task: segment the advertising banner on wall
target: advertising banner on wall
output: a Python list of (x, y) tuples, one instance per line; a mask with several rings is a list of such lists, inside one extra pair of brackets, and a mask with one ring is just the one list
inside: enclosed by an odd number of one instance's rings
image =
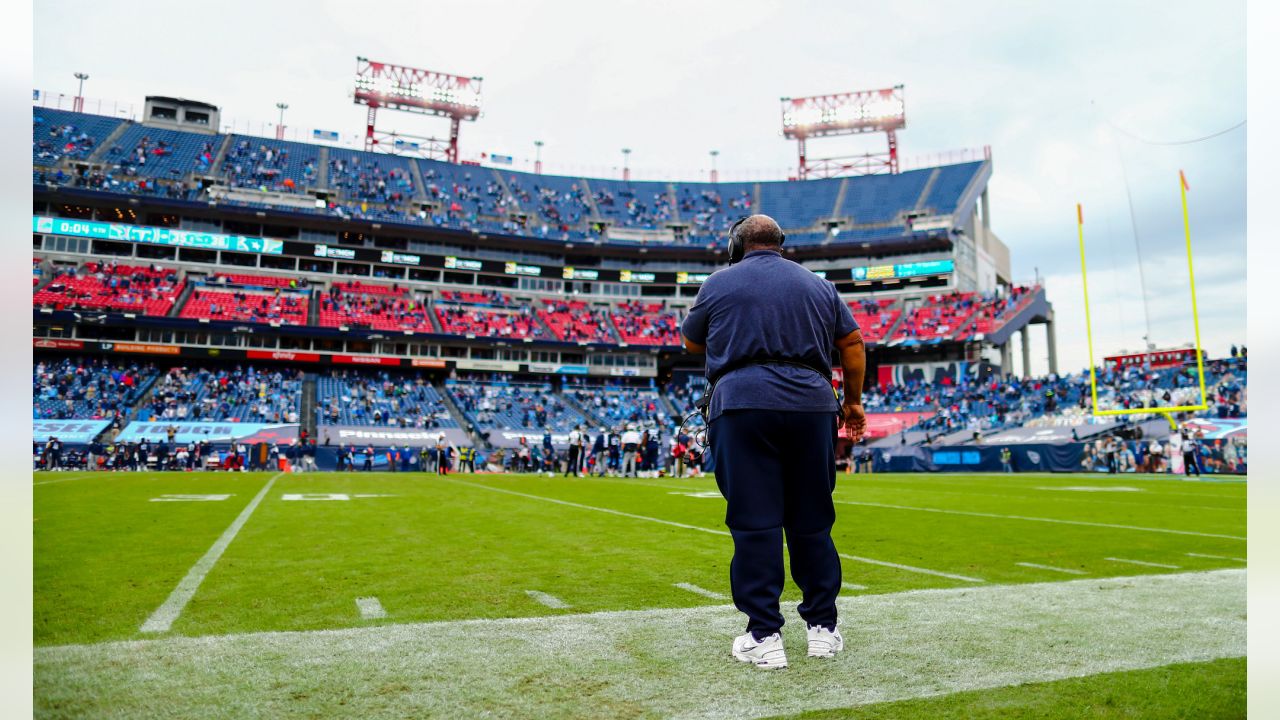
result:
[(448, 444), (458, 447), (469, 446), (473, 444), (464, 431), (458, 428), (401, 428), (385, 426), (321, 425), (317, 429), (318, 444), (331, 446), (344, 445), (387, 447), (391, 446), (428, 447), (435, 446), (442, 435)]
[(88, 443), (110, 426), (111, 420), (33, 420), (33, 442), (45, 442), (51, 437), (55, 437), (64, 443)]
[(174, 441), (180, 443), (205, 441), (214, 443), (242, 442), (251, 444), (260, 442), (286, 444), (291, 443), (299, 437), (299, 426), (295, 424), (281, 424), (238, 422), (147, 422), (135, 421), (128, 424), (116, 439), (120, 441), (135, 442), (145, 438), (153, 442), (167, 438), (170, 426), (176, 430)]
[[(866, 413), (867, 424), (865, 434), (868, 439), (880, 438), (899, 433), (923, 420), (933, 416), (933, 412), (900, 412), (896, 413)], [(847, 437), (847, 430), (842, 427), (840, 433), (841, 437)]]

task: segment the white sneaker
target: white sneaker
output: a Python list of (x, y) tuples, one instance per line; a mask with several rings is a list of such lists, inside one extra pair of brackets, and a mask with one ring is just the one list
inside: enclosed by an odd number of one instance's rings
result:
[(775, 632), (757, 643), (752, 634), (749, 632), (736, 638), (733, 643), (732, 650), (733, 657), (737, 660), (751, 663), (762, 669), (775, 669), (787, 667), (787, 661), (780, 633)]
[(843, 640), (838, 629), (831, 631), (822, 626), (809, 626), (807, 630), (808, 644), (808, 657), (823, 658), (832, 657), (843, 649)]

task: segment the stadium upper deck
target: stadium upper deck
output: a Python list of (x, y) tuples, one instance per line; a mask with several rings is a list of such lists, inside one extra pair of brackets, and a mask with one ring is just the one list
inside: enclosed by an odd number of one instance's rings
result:
[(737, 216), (759, 212), (773, 215), (787, 232), (789, 245), (841, 245), (870, 247), (939, 234), (938, 218), (953, 218), (974, 207), (990, 173), (989, 161), (970, 162), (882, 175), (788, 182), (633, 182), (610, 179), (550, 176), (240, 135), (210, 135), (184, 132), (113, 118), (37, 107), (33, 109), (33, 182), (89, 190), (351, 219), (524, 236), (550, 240), (685, 245), (715, 243)]

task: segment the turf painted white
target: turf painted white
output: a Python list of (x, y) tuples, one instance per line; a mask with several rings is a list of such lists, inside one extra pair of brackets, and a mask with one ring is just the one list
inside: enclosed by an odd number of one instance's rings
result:
[(1138, 560), (1114, 557), (1106, 557), (1105, 559), (1109, 561), (1134, 565), (1166, 569), (1180, 569), (1180, 567), (1175, 565)]
[(534, 590), (525, 590), (526, 594), (535, 601), (549, 608), (556, 609), (570, 609), (572, 606), (560, 599), (547, 593)]
[(1056, 572), (1066, 574), (1083, 576), (1089, 573), (1076, 569), (1064, 568), (1034, 563), (1024, 562), (1018, 562), (1014, 565), (1030, 568)]
[(842, 588), (853, 591), (859, 591), (868, 590), (867, 586), (851, 583), (842, 583)]
[(1246, 537), (1174, 529), (1137, 526), (1063, 519), (989, 513), (948, 509), (906, 506), (890, 504), (842, 500), (836, 500), (836, 504), (863, 506), (899, 510), (925, 512), (965, 516), (1083, 526), (1129, 530), (1245, 541)]
[[(447, 481), (476, 488), (565, 506), (667, 525), (686, 529), (724, 536), (730, 536), (729, 531), (703, 527), (606, 508), (597, 507), (548, 497), (454, 479), (446, 478)], [(859, 556), (839, 553), (840, 557), (852, 561), (888, 567), (919, 574), (924, 574), (973, 583), (982, 583), (983, 579)]]
[(1189, 552), (1185, 555), (1192, 557), (1211, 559), (1224, 560), (1242, 562), (1247, 562), (1246, 558), (1225, 556)]
[(744, 626), (744, 617), (729, 605), (496, 620), (491, 619), (330, 630), (147, 640), (38, 648), (34, 652), (36, 714), (53, 714), (91, 697), (98, 717), (140, 717), (157, 713), (188, 717), (284, 717), (339, 712), (345, 717), (577, 717), (750, 718), (908, 699), (1128, 670), (1246, 655), (1246, 570), (1236, 569), (1019, 585), (972, 587), (841, 598), (839, 604), (846, 651), (824, 662), (805, 660), (805, 632), (790, 603), (783, 607), (789, 622), (782, 632), (793, 662), (786, 674), (770, 674), (729, 660), (729, 642)]
[(362, 619), (381, 619), (387, 616), (386, 612), (381, 603), (377, 597), (366, 597), (364, 598), (356, 598), (355, 603)]
[(681, 582), (673, 584), (677, 588), (712, 599), (724, 600), (729, 599), (727, 595), (709, 590), (690, 583)]
[(234, 495), (231, 494), (167, 494), (155, 498), (151, 498), (149, 502), (212, 502), (225, 501)]
[(141, 626), (140, 631), (144, 633), (160, 633), (169, 631), (172, 625), (192, 598), (207, 575), (270, 490), (276, 480), (285, 473), (281, 472), (271, 477), (264, 486), (204, 555), (195, 564), (168, 597), (163, 604), (152, 613)]

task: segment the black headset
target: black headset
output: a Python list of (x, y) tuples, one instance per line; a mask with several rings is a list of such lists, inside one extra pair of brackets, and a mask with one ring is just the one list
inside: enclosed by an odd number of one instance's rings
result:
[[(738, 234), (738, 230), (741, 225), (752, 216), (744, 215), (736, 220), (731, 226), (728, 232), (729, 241), (728, 246), (729, 260), (729, 264), (732, 265), (742, 260), (745, 255), (745, 246)], [(786, 235), (780, 231), (781, 239), (780, 237), (779, 246), (785, 243)]]

